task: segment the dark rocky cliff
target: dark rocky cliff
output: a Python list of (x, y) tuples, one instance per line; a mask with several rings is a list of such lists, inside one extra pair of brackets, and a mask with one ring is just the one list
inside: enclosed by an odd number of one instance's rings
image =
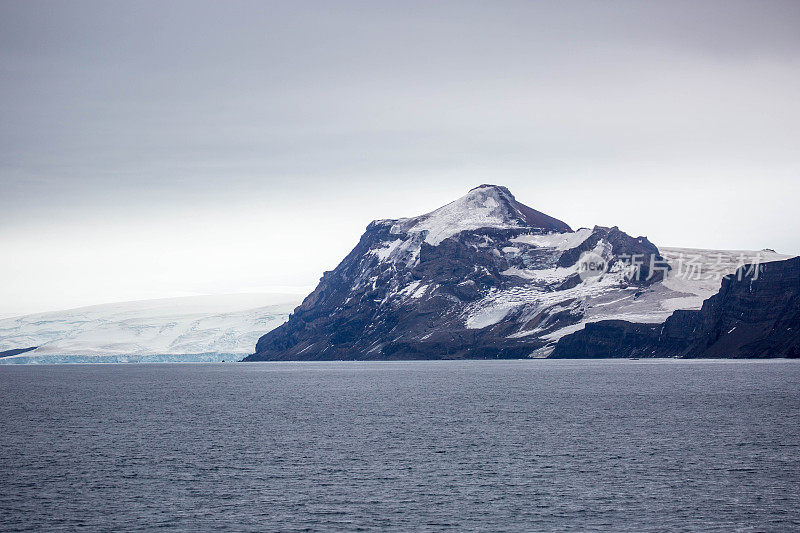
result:
[(10, 357), (31, 351), (36, 349), (35, 345), (34, 347), (30, 347), (0, 351), (0, 358), (6, 357)]
[(800, 256), (791, 259), (742, 267), (736, 274), (724, 277), (719, 293), (705, 301), (700, 311), (676, 311), (662, 324), (640, 324), (623, 321), (603, 321), (587, 324), (584, 329), (561, 338), (551, 356), (561, 358), (637, 357), (722, 357), (739, 358), (800, 357)]

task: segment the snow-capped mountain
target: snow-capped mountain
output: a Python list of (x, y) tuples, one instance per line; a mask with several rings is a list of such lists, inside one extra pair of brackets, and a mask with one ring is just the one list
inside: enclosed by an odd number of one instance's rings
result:
[[(566, 223), (519, 203), (506, 187), (482, 184), (461, 198), (433, 212), (413, 218), (372, 221), (354, 249), (332, 272), (325, 272), (318, 286), (284, 324), (262, 337), (249, 360), (296, 359), (365, 359), (547, 356), (561, 337), (583, 328), (586, 323), (609, 319), (662, 322), (676, 309), (696, 309), (719, 288), (721, 275), (733, 272), (739, 265), (736, 252), (672, 249), (662, 252), (644, 237), (632, 237), (617, 228), (599, 227), (572, 230)], [(716, 280), (672, 275), (697, 262), (714, 265)], [(784, 258), (773, 252), (764, 251), (765, 260)]]
[(259, 336), (284, 322), (301, 298), (295, 294), (233, 294), (229, 295), (187, 297), (106, 304), (64, 311), (36, 314), (0, 320), (0, 353), (32, 347), (36, 349), (0, 358), (0, 363), (121, 362), (204, 361), (238, 360), (251, 351)]

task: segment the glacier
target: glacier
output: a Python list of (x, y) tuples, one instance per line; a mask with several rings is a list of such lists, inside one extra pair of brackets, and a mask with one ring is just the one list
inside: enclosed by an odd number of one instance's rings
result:
[(18, 348), (36, 346), (35, 350), (16, 355), (0, 358), (0, 364), (118, 363), (123, 362), (195, 362), (238, 361), (251, 352), (259, 336), (283, 323), (301, 300), (300, 294), (233, 294), (161, 299), (105, 304), (62, 311), (34, 314), (0, 320), (0, 352)]

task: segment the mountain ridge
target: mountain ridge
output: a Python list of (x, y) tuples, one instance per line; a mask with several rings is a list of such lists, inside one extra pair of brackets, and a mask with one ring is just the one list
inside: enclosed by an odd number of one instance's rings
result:
[(725, 276), (717, 293), (704, 301), (700, 310), (677, 310), (662, 324), (645, 324), (622, 321), (602, 321), (586, 325), (583, 330), (561, 337), (552, 354), (555, 358), (640, 357), (690, 357), (695, 358), (724, 357), (729, 358), (800, 357), (800, 256), (789, 259), (740, 267), (735, 274)]

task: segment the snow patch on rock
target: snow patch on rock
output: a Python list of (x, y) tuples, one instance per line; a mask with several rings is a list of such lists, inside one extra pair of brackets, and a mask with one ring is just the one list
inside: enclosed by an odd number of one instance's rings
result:
[(542, 248), (547, 248), (562, 251), (570, 250), (579, 246), (591, 235), (593, 230), (586, 228), (582, 228), (574, 232), (542, 234), (526, 234), (510, 239), (511, 242), (518, 243), (527, 244)]
[(396, 240), (386, 243), (385, 242), (383, 247), (373, 249), (369, 251), (369, 253), (376, 256), (380, 261), (384, 261), (390, 258), (392, 255), (404, 242), (402, 239), (396, 239)]

